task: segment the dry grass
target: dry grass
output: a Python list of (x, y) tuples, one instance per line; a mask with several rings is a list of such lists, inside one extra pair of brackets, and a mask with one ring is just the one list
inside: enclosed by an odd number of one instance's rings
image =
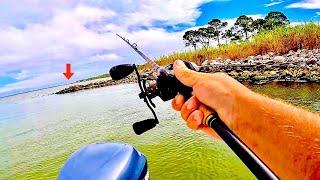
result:
[[(252, 37), (250, 41), (248, 41), (237, 43), (232, 43), (227, 45), (223, 45), (219, 47), (211, 47), (207, 49), (200, 49), (196, 51), (188, 51), (177, 53), (167, 55), (160, 57), (156, 60), (158, 64), (162, 65), (166, 65), (172, 63), (177, 59), (181, 59), (194, 62), (200, 64), (207, 59), (215, 59), (219, 58), (224, 59), (230, 59), (234, 60), (256, 55), (261, 55), (265, 54), (269, 52), (273, 52), (279, 54), (283, 54), (288, 52), (291, 50), (295, 51), (299, 49), (311, 49), (320, 48), (320, 25), (315, 23), (307, 23), (302, 25), (281, 27), (271, 31), (262, 32)], [(150, 67), (147, 65), (143, 65), (140, 69), (147, 69)]]

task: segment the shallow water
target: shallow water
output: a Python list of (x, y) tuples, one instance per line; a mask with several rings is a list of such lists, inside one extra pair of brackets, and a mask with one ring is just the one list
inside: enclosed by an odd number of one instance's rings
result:
[[(126, 142), (134, 145), (147, 156), (151, 179), (256, 179), (224, 143), (216, 141), (200, 132), (195, 132), (188, 129), (180, 118), (178, 113), (171, 111), (170, 102), (163, 102), (159, 99), (154, 100), (157, 105), (157, 113), (161, 122), (156, 128), (140, 136), (134, 134), (131, 127), (134, 122), (152, 117), (145, 104), (138, 97), (138, 86), (131, 84), (103, 88), (62, 95), (50, 95), (54, 92), (64, 87), (58, 87), (0, 99), (0, 179), (55, 179), (62, 165), (69, 155), (83, 145), (95, 142), (117, 141)], [(271, 84), (260, 86), (251, 86), (252, 90), (277, 98), (281, 98), (297, 105), (301, 105), (313, 111), (320, 111), (320, 84)]]

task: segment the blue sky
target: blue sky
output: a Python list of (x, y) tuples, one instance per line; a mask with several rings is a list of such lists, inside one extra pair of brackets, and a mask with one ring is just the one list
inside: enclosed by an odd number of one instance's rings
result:
[(8, 95), (70, 82), (65, 79), (62, 74), (66, 63), (71, 63), (75, 74), (72, 78), (71, 82), (107, 72), (111, 66), (122, 63), (142, 63), (144, 62), (113, 34), (120, 33), (136, 43), (151, 57), (157, 57), (164, 54), (186, 50), (182, 40), (183, 33), (190, 28), (204, 25), (213, 18), (219, 18), (232, 24), (238, 16), (245, 14), (255, 18), (262, 18), (270, 11), (280, 11), (286, 14), (292, 24), (311, 21), (320, 21), (320, 0), (166, 0), (53, 0), (44, 1), (40, 0), (1, 0), (0, 5), (0, 96)]
[[(220, 3), (214, 2), (210, 2), (205, 4), (200, 7), (202, 13), (196, 22), (197, 25), (201, 25), (207, 23), (212, 17), (216, 17), (222, 19), (230, 19), (238, 16), (242, 14), (247, 14), (251, 15), (258, 14), (265, 15), (271, 11), (281, 11), (292, 21), (300, 22), (314, 20), (319, 21), (320, 19), (317, 13), (320, 10), (318, 5), (318, 10), (315, 5), (314, 10), (312, 6), (308, 9), (303, 7), (301, 3), (299, 8), (288, 8), (291, 4), (296, 4), (303, 1), (297, 0), (286, 0), (288, 1), (283, 0), (275, 1), (277, 0), (272, 1), (268, 0), (231, 0), (229, 1), (223, 1)], [(315, 4), (320, 4), (320, 1), (314, 1), (314, 5)]]

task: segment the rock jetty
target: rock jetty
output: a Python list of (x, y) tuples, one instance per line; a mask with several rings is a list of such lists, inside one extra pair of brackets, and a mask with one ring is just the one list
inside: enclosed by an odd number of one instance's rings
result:
[[(239, 60), (229, 60), (231, 59), (224, 60), (220, 59), (216, 60), (205, 60), (200, 67), (200, 71), (207, 73), (224, 72), (241, 82), (249, 82), (255, 84), (262, 84), (274, 81), (299, 82), (320, 82), (320, 49), (307, 50), (304, 49), (296, 51), (291, 51), (287, 54), (281, 55), (270, 52), (270, 53), (263, 55), (252, 56)], [(82, 90), (97, 88), (120, 84), (137, 82), (135, 75), (133, 74), (119, 81), (109, 80), (91, 83), (83, 85), (74, 85), (55, 93), (56, 94), (61, 94), (70, 93)]]
[(82, 90), (92, 89), (104, 87), (121, 84), (128, 83), (133, 83), (137, 82), (137, 80), (134, 74), (131, 75), (123, 79), (116, 81), (110, 79), (110, 80), (101, 81), (92, 83), (90, 83), (82, 85), (73, 85), (55, 93), (56, 94), (62, 94), (71, 93)]
[(271, 52), (265, 55), (251, 56), (247, 58), (240, 60), (233, 61), (229, 60), (206, 60), (200, 68), (201, 72), (211, 73), (218, 72), (224, 72), (228, 74), (236, 79), (241, 82), (250, 82), (256, 84), (263, 84), (272, 81), (306, 82), (320, 82), (320, 49), (315, 49), (313, 50), (298, 50), (297, 52), (291, 51), (284, 55), (277, 55)]

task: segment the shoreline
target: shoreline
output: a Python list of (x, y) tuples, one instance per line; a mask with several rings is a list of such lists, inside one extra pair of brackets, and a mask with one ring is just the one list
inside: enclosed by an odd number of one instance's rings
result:
[(289, 53), (282, 55), (278, 55), (271, 52), (264, 55), (250, 56), (244, 59), (233, 61), (229, 60), (225, 60), (205, 61), (200, 68), (200, 71), (207, 73), (224, 72), (236, 79), (240, 82), (249, 82), (255, 84), (263, 84), (274, 81), (279, 82), (320, 82), (320, 49), (316, 49), (312, 50), (298, 50), (297, 52), (291, 51)]
[(138, 82), (133, 74), (121, 80), (115, 81), (110, 78), (103, 78), (102, 80), (100, 79), (91, 80), (78, 83), (75, 84), (77, 85), (72, 85), (59, 91), (54, 93), (55, 94), (64, 94), (71, 93), (83, 90), (86, 90), (99, 88), (116, 85), (129, 83), (133, 83)]
[[(246, 58), (238, 60), (232, 60), (228, 59), (224, 60), (220, 59), (214, 60), (205, 60), (199, 67), (200, 72), (209, 73), (222, 72), (226, 73), (240, 82), (246, 82), (254, 84), (265, 84), (271, 82), (291, 82), (306, 83), (313, 82), (320, 83), (320, 49), (309, 50), (303, 49), (296, 51), (290, 51), (289, 53), (281, 55), (270, 52), (264, 55), (250, 56)], [(127, 83), (132, 83), (137, 82), (135, 75), (132, 74), (126, 78), (116, 81), (109, 79), (102, 80), (98, 79), (93, 82), (81, 82), (81, 84), (73, 85), (55, 93), (56, 94), (62, 94), (71, 93), (83, 90), (93, 89)]]

